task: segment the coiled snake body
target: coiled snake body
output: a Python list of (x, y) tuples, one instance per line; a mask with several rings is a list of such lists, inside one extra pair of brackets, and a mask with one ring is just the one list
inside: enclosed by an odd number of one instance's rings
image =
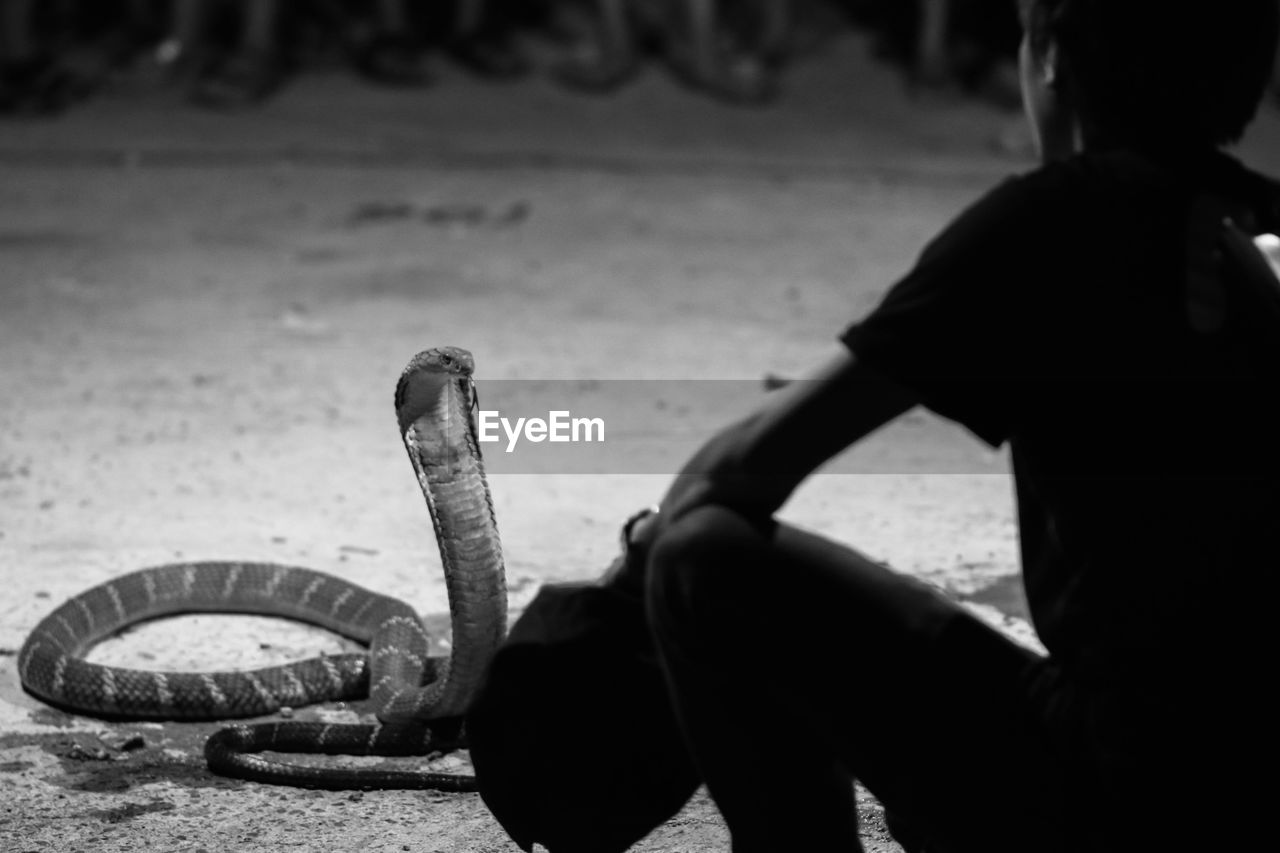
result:
[[(452, 648), (449, 658), (428, 658), (428, 639), (421, 619), (409, 604), (311, 569), (267, 563), (207, 562), (162, 565), (129, 573), (71, 598), (37, 624), (18, 654), (19, 674), (25, 688), (35, 696), (67, 710), (116, 718), (207, 719), (255, 716), (312, 703), (370, 696), (380, 723), (374, 726), (287, 722), (235, 726), (218, 731), (206, 744), (206, 758), (214, 772), (266, 782), (328, 788), (412, 788), (473, 789), (473, 778), (406, 770), (297, 766), (256, 755), (262, 750), (380, 755), (420, 755), (464, 746), (459, 720), (474, 693), (488, 661), (505, 635), (507, 602), (501, 547), (477, 439), (474, 416), (473, 357), (465, 350), (445, 346), (415, 355), (400, 377), (394, 401), (401, 434), (428, 506), (442, 560), (451, 612)], [(94, 643), (127, 626), (153, 617), (192, 612), (238, 612), (282, 616), (316, 624), (370, 645), (370, 653), (329, 656), (246, 672), (176, 673), (123, 669), (89, 663), (81, 657)]]

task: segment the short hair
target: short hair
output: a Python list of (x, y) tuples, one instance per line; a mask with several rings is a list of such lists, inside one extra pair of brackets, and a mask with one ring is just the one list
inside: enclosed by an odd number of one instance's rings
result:
[(1021, 0), (1024, 25), (1032, 54), (1042, 59), (1051, 45), (1056, 47), (1062, 94), (1077, 112), (1084, 125), (1114, 139), (1144, 147), (1215, 147), (1237, 142), (1255, 116), (1270, 80), (1280, 31), (1280, 0)]

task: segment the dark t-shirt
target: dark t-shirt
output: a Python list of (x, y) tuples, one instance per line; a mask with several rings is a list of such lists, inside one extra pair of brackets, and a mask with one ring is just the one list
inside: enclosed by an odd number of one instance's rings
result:
[(1192, 203), (1208, 192), (1251, 205), (1275, 192), (1269, 182), (1222, 153), (1164, 164), (1123, 152), (1088, 153), (1005, 182), (972, 206), (939, 235), (873, 312), (841, 337), (861, 362), (919, 393), (926, 407), (960, 423), (992, 446), (1010, 445), (1016, 485), (1024, 580), (1034, 624), (1052, 659), (1081, 684), (1177, 705), (1179, 718), (1204, 712), (1182, 698), (1211, 692), (1228, 706), (1251, 697), (1247, 673), (1273, 669), (1276, 642), (1269, 628), (1280, 568), (1280, 425), (1274, 380), (1264, 378), (1247, 311), (1227, 292), (1228, 319), (1217, 331), (1194, 331), (1187, 317), (1188, 223)]

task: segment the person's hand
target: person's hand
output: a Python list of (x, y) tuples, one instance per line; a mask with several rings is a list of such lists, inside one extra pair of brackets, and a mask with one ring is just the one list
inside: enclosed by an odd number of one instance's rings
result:
[(650, 551), (662, 532), (676, 519), (701, 506), (712, 505), (728, 506), (750, 519), (766, 522), (785, 498), (787, 492), (779, 492), (768, 479), (735, 474), (726, 466), (720, 469), (718, 476), (701, 473), (682, 473), (676, 477), (661, 504), (646, 508), (628, 519), (622, 530), (623, 553), (602, 576), (601, 583), (632, 595), (643, 595)]
[(611, 587), (638, 597), (643, 595), (649, 550), (659, 531), (660, 510), (657, 504), (644, 509), (628, 518), (620, 532), (622, 552), (600, 578), (600, 585)]
[(673, 524), (688, 513), (700, 507), (714, 505), (726, 507), (751, 520), (763, 522), (770, 518), (787, 499), (795, 485), (797, 478), (784, 476), (784, 472), (762, 469), (760, 463), (753, 465), (746, 459), (755, 419), (749, 418), (718, 433), (691, 457), (670, 485), (660, 504), (659, 526)]
[(767, 507), (770, 502), (759, 495), (751, 478), (742, 473), (737, 456), (731, 428), (713, 438), (688, 461), (672, 482), (660, 504), (648, 507), (628, 518), (621, 531), (622, 556), (605, 572), (602, 583), (634, 591), (643, 591), (645, 568), (652, 545), (669, 525), (694, 509), (711, 504), (758, 508)]
[(790, 492), (792, 484), (779, 478), (752, 474), (743, 464), (743, 450), (750, 419), (722, 431), (705, 444), (685, 465), (673, 481), (661, 503), (645, 509), (630, 517), (622, 529), (623, 556), (608, 569), (602, 579), (603, 583), (639, 593), (644, 589), (645, 570), (652, 545), (668, 526), (696, 508), (709, 505), (726, 506), (749, 518), (764, 521), (771, 517)]

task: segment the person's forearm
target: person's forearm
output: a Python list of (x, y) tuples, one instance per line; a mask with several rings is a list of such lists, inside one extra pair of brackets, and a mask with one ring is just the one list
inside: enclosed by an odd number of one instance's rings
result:
[(674, 486), (665, 503), (675, 512), (682, 512), (703, 502), (721, 503), (755, 515), (768, 515), (779, 509), (798, 485), (826, 461), (872, 431), (916, 405), (915, 394), (855, 363), (852, 356), (843, 352), (809, 378), (791, 383), (775, 393), (761, 410), (719, 432), (688, 461), (678, 479), (686, 484)]
[(793, 382), (778, 391), (765, 408), (740, 426), (738, 453), (744, 473), (782, 480), (792, 488), (827, 461), (863, 437), (914, 406), (917, 401), (910, 391), (858, 365), (850, 354), (842, 353), (810, 378)]
[(811, 377), (788, 385), (756, 413), (718, 432), (687, 462), (663, 498), (661, 509), (665, 523), (674, 523), (686, 513), (710, 503), (731, 508), (747, 517), (763, 520), (773, 515), (806, 477), (834, 455), (916, 404), (915, 394), (855, 363), (852, 355), (843, 352)]

